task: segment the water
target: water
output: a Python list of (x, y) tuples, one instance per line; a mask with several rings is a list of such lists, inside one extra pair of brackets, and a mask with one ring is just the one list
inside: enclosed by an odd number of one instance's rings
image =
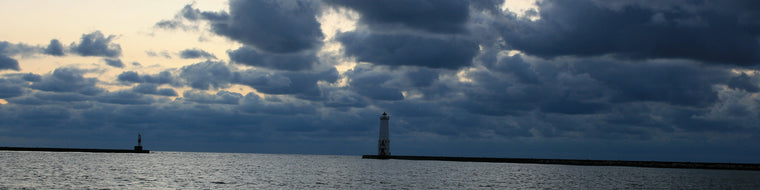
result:
[(389, 160), (376, 160), (362, 159), (357, 156), (292, 155), (172, 152), (154, 152), (150, 154), (23, 152), (0, 151), (0, 189), (196, 189), (756, 189), (760, 188), (760, 171), (746, 171), (612, 167), (495, 163)]

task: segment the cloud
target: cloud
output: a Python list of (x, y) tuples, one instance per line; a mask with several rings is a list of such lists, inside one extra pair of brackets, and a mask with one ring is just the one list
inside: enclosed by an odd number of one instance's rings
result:
[(182, 67), (180, 72), (179, 77), (185, 80), (189, 86), (195, 89), (206, 90), (210, 90), (221, 89), (229, 87), (234, 76), (233, 72), (232, 72), (225, 62), (217, 62), (208, 60), (208, 61), (202, 62), (187, 66)]
[(210, 53), (203, 50), (197, 49), (185, 49), (180, 52), (180, 57), (184, 59), (194, 59), (199, 58), (212, 59), (216, 59), (218, 58), (214, 55)]
[(253, 48), (246, 46), (244, 46), (233, 51), (228, 52), (231, 62), (258, 67), (273, 69), (294, 71), (301, 70), (311, 69), (313, 65), (318, 62), (318, 57), (311, 52), (284, 54), (275, 54), (259, 52)]
[(0, 70), (14, 70), (19, 71), (20, 69), (19, 65), (17, 60), (14, 59), (4, 55), (0, 55)]
[(735, 89), (739, 89), (744, 90), (751, 93), (760, 92), (760, 87), (756, 84), (757, 83), (750, 78), (746, 73), (742, 73), (741, 75), (731, 78), (727, 83), (729, 88)]
[(438, 38), (399, 34), (395, 35), (368, 33), (352, 32), (339, 33), (336, 38), (345, 46), (345, 54), (348, 56), (356, 57), (357, 61), (368, 62), (379, 65), (400, 66), (404, 65), (411, 66), (419, 66), (433, 68), (438, 68), (455, 69), (470, 65), (474, 56), (478, 53), (479, 49), (478, 44), (465, 38), (455, 37)]
[(114, 92), (106, 92), (97, 96), (96, 99), (98, 102), (105, 103), (113, 104), (128, 105), (147, 105), (151, 104), (156, 101), (154, 99), (135, 92), (129, 91), (118, 91)]
[(117, 76), (117, 80), (124, 82), (137, 83), (145, 83), (164, 84), (179, 85), (176, 78), (171, 72), (167, 71), (163, 71), (157, 74), (153, 75), (141, 75), (134, 71), (125, 71)]
[(11, 56), (21, 55), (22, 56), (30, 56), (40, 52), (41, 49), (38, 47), (28, 45), (21, 43), (16, 44), (5, 41), (0, 41), (0, 55)]
[(238, 105), (243, 97), (241, 94), (227, 91), (218, 91), (215, 95), (202, 92), (200, 91), (193, 90), (189, 91), (185, 91), (183, 95), (184, 100), (204, 104), (225, 104)]
[(175, 90), (171, 88), (161, 88), (159, 89), (157, 84), (151, 83), (142, 83), (132, 88), (133, 92), (145, 94), (150, 94), (164, 96), (177, 96), (177, 94)]
[(16, 97), (20, 96), (24, 94), (25, 94), (25, 86), (15, 82), (5, 79), (0, 79), (0, 99), (4, 99)]
[(63, 56), (64, 54), (64, 48), (60, 41), (56, 39), (52, 39), (47, 47), (47, 48), (44, 49), (44, 53), (49, 55), (58, 56)]
[(270, 53), (293, 53), (321, 47), (324, 36), (320, 28), (320, 24), (316, 19), (319, 8), (318, 3), (310, 1), (288, 1), (256, 0), (252, 1), (234, 0), (229, 2), (229, 13), (223, 12), (207, 12), (192, 8), (192, 4), (185, 6), (179, 15), (186, 19), (192, 21), (205, 20), (211, 23), (211, 31), (262, 51)]
[(110, 66), (119, 68), (123, 68), (124, 66), (123, 61), (122, 63), (121, 59), (103, 59), (106, 63), (106, 64)]
[(469, 17), (469, 2), (462, 0), (431, 0), (402, 0), (380, 1), (362, 1), (340, 0), (326, 0), (327, 3), (355, 10), (361, 14), (360, 22), (369, 25), (374, 30), (381, 30), (389, 28), (399, 28), (394, 26), (399, 25), (405, 27), (440, 33), (460, 33), (465, 31), (465, 27)]
[[(745, 18), (742, 14), (719, 11), (705, 3), (687, 2), (666, 8), (656, 6), (658, 2), (646, 2), (630, 3), (626, 2), (610, 3), (591, 1), (568, 2), (549, 0), (538, 4), (541, 19), (533, 21), (506, 16), (507, 21), (500, 24), (502, 37), (509, 47), (520, 51), (545, 58), (552, 58), (560, 56), (575, 56), (582, 57), (606, 55), (613, 55), (620, 58), (633, 60), (666, 58), (673, 59), (688, 59), (710, 63), (744, 65), (755, 65), (760, 62), (760, 44), (755, 40), (760, 34), (756, 24), (741, 22)], [(692, 11), (677, 8), (690, 6), (698, 10)]]
[(54, 70), (53, 73), (42, 76), (41, 80), (32, 83), (30, 87), (38, 90), (56, 92), (75, 92), (86, 95), (95, 95), (105, 91), (95, 85), (99, 80), (95, 78), (86, 78), (82, 76), (87, 71), (74, 68), (62, 67)]
[(146, 50), (146, 54), (151, 57), (163, 57), (169, 59), (171, 59), (172, 58), (170, 54), (166, 51), (156, 52), (151, 50), (148, 50), (147, 52)]
[(104, 36), (100, 31), (96, 31), (88, 34), (83, 34), (79, 43), (72, 43), (70, 47), (71, 47), (72, 51), (80, 55), (85, 56), (96, 56), (111, 57), (113, 58), (121, 56), (122, 49), (119, 44), (112, 43), (112, 41), (116, 39), (115, 35)]
[(299, 98), (308, 99), (322, 99), (323, 97), (322, 91), (319, 85), (319, 81), (324, 81), (330, 83), (336, 82), (339, 78), (337, 70), (334, 68), (330, 67), (317, 70), (309, 71), (289, 71), (269, 72), (252, 69), (235, 72), (234, 81), (235, 83), (249, 86), (254, 88), (261, 93), (269, 94), (290, 95), (294, 95)]

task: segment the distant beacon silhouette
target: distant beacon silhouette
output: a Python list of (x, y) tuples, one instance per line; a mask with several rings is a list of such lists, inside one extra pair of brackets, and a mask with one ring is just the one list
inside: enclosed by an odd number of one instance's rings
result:
[(385, 156), (389, 156), (391, 155), (390, 150), (389, 129), (389, 116), (388, 114), (384, 112), (380, 118), (380, 128), (379, 132), (378, 151), (378, 156), (382, 157)]
[(143, 148), (141, 144), (141, 135), (142, 134), (138, 133), (138, 145), (134, 147), (134, 150), (137, 151), (143, 151)]

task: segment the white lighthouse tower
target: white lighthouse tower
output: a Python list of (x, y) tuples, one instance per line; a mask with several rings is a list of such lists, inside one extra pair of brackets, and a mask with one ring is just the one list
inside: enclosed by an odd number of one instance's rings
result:
[(389, 156), (391, 155), (390, 150), (389, 129), (389, 116), (388, 114), (384, 112), (380, 118), (380, 128), (379, 132), (378, 151), (378, 156)]

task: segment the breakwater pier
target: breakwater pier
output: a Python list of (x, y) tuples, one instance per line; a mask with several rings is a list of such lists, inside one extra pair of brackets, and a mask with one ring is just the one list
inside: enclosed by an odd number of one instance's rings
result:
[(386, 156), (370, 155), (363, 155), (362, 159), (388, 159), (411, 160), (453, 161), (468, 162), (482, 162), (505, 163), (518, 163), (541, 164), (579, 165), (588, 166), (619, 166), (642, 167), (667, 168), (705, 169), (745, 170), (760, 170), (760, 164), (740, 163), (719, 163), (697, 162), (677, 162), (655, 161), (635, 161), (613, 160), (593, 160), (571, 159), (548, 159), (526, 158), (500, 158), (478, 157), (452, 157), (430, 156), (402, 156), (390, 155)]

